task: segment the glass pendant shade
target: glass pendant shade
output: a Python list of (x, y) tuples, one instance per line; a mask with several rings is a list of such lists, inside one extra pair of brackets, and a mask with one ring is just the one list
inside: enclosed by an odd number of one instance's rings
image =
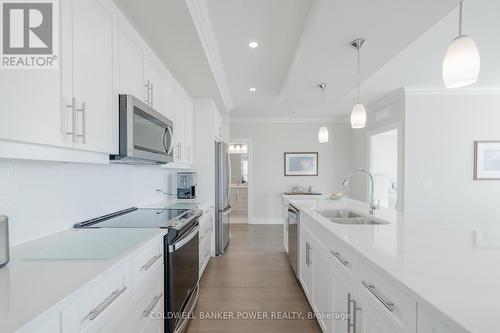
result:
[(366, 122), (367, 116), (365, 108), (363, 104), (357, 103), (359, 104), (355, 104), (352, 110), (351, 115), (351, 127), (354, 129), (358, 129), (363, 128), (366, 126)]
[(318, 139), (320, 143), (327, 143), (329, 140), (329, 133), (327, 127), (323, 126), (319, 128), (318, 135)]
[(442, 70), (443, 80), (446, 87), (450, 89), (466, 87), (477, 82), (480, 70), (480, 54), (475, 42), (470, 36), (462, 35), (451, 42), (447, 50), (443, 63)]

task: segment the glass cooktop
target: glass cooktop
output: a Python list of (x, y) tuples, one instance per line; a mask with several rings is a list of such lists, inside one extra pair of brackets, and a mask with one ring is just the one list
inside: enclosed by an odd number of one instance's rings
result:
[(174, 227), (184, 220), (190, 217), (192, 213), (190, 210), (184, 209), (139, 209), (134, 208), (122, 211), (94, 219), (82, 222), (75, 225), (76, 228), (163, 228)]

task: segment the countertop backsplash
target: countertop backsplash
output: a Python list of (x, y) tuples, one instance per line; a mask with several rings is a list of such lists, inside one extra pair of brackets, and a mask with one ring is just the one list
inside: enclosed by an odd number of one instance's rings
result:
[(36, 238), (69, 228), (75, 223), (129, 207), (164, 199), (164, 195), (157, 193), (157, 187), (174, 191), (176, 170), (165, 169), (158, 166), (102, 165), (10, 160), (0, 160), (0, 214), (9, 216), (10, 241), (11, 246), (26, 242)]

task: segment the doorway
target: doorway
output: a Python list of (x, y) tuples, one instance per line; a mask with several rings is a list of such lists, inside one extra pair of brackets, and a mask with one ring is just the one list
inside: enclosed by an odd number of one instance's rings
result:
[(373, 133), (368, 135), (369, 171), (373, 174), (374, 180), (374, 200), (375, 204), (382, 208), (387, 208), (396, 209), (399, 207), (398, 203), (399, 193), (399, 157), (399, 136), (400, 132), (399, 128), (392, 128)]
[(230, 201), (231, 210), (230, 219), (232, 224), (248, 224), (250, 220), (250, 193), (251, 188), (250, 183), (251, 179), (250, 174), (250, 143), (246, 140), (241, 139), (231, 141), (229, 148), (229, 152), (231, 167)]

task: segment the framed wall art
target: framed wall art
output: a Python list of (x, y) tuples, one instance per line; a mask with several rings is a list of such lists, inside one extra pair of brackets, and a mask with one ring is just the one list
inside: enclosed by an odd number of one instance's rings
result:
[(318, 176), (318, 152), (284, 152), (284, 176)]
[(500, 141), (475, 141), (474, 146), (474, 180), (500, 180)]

